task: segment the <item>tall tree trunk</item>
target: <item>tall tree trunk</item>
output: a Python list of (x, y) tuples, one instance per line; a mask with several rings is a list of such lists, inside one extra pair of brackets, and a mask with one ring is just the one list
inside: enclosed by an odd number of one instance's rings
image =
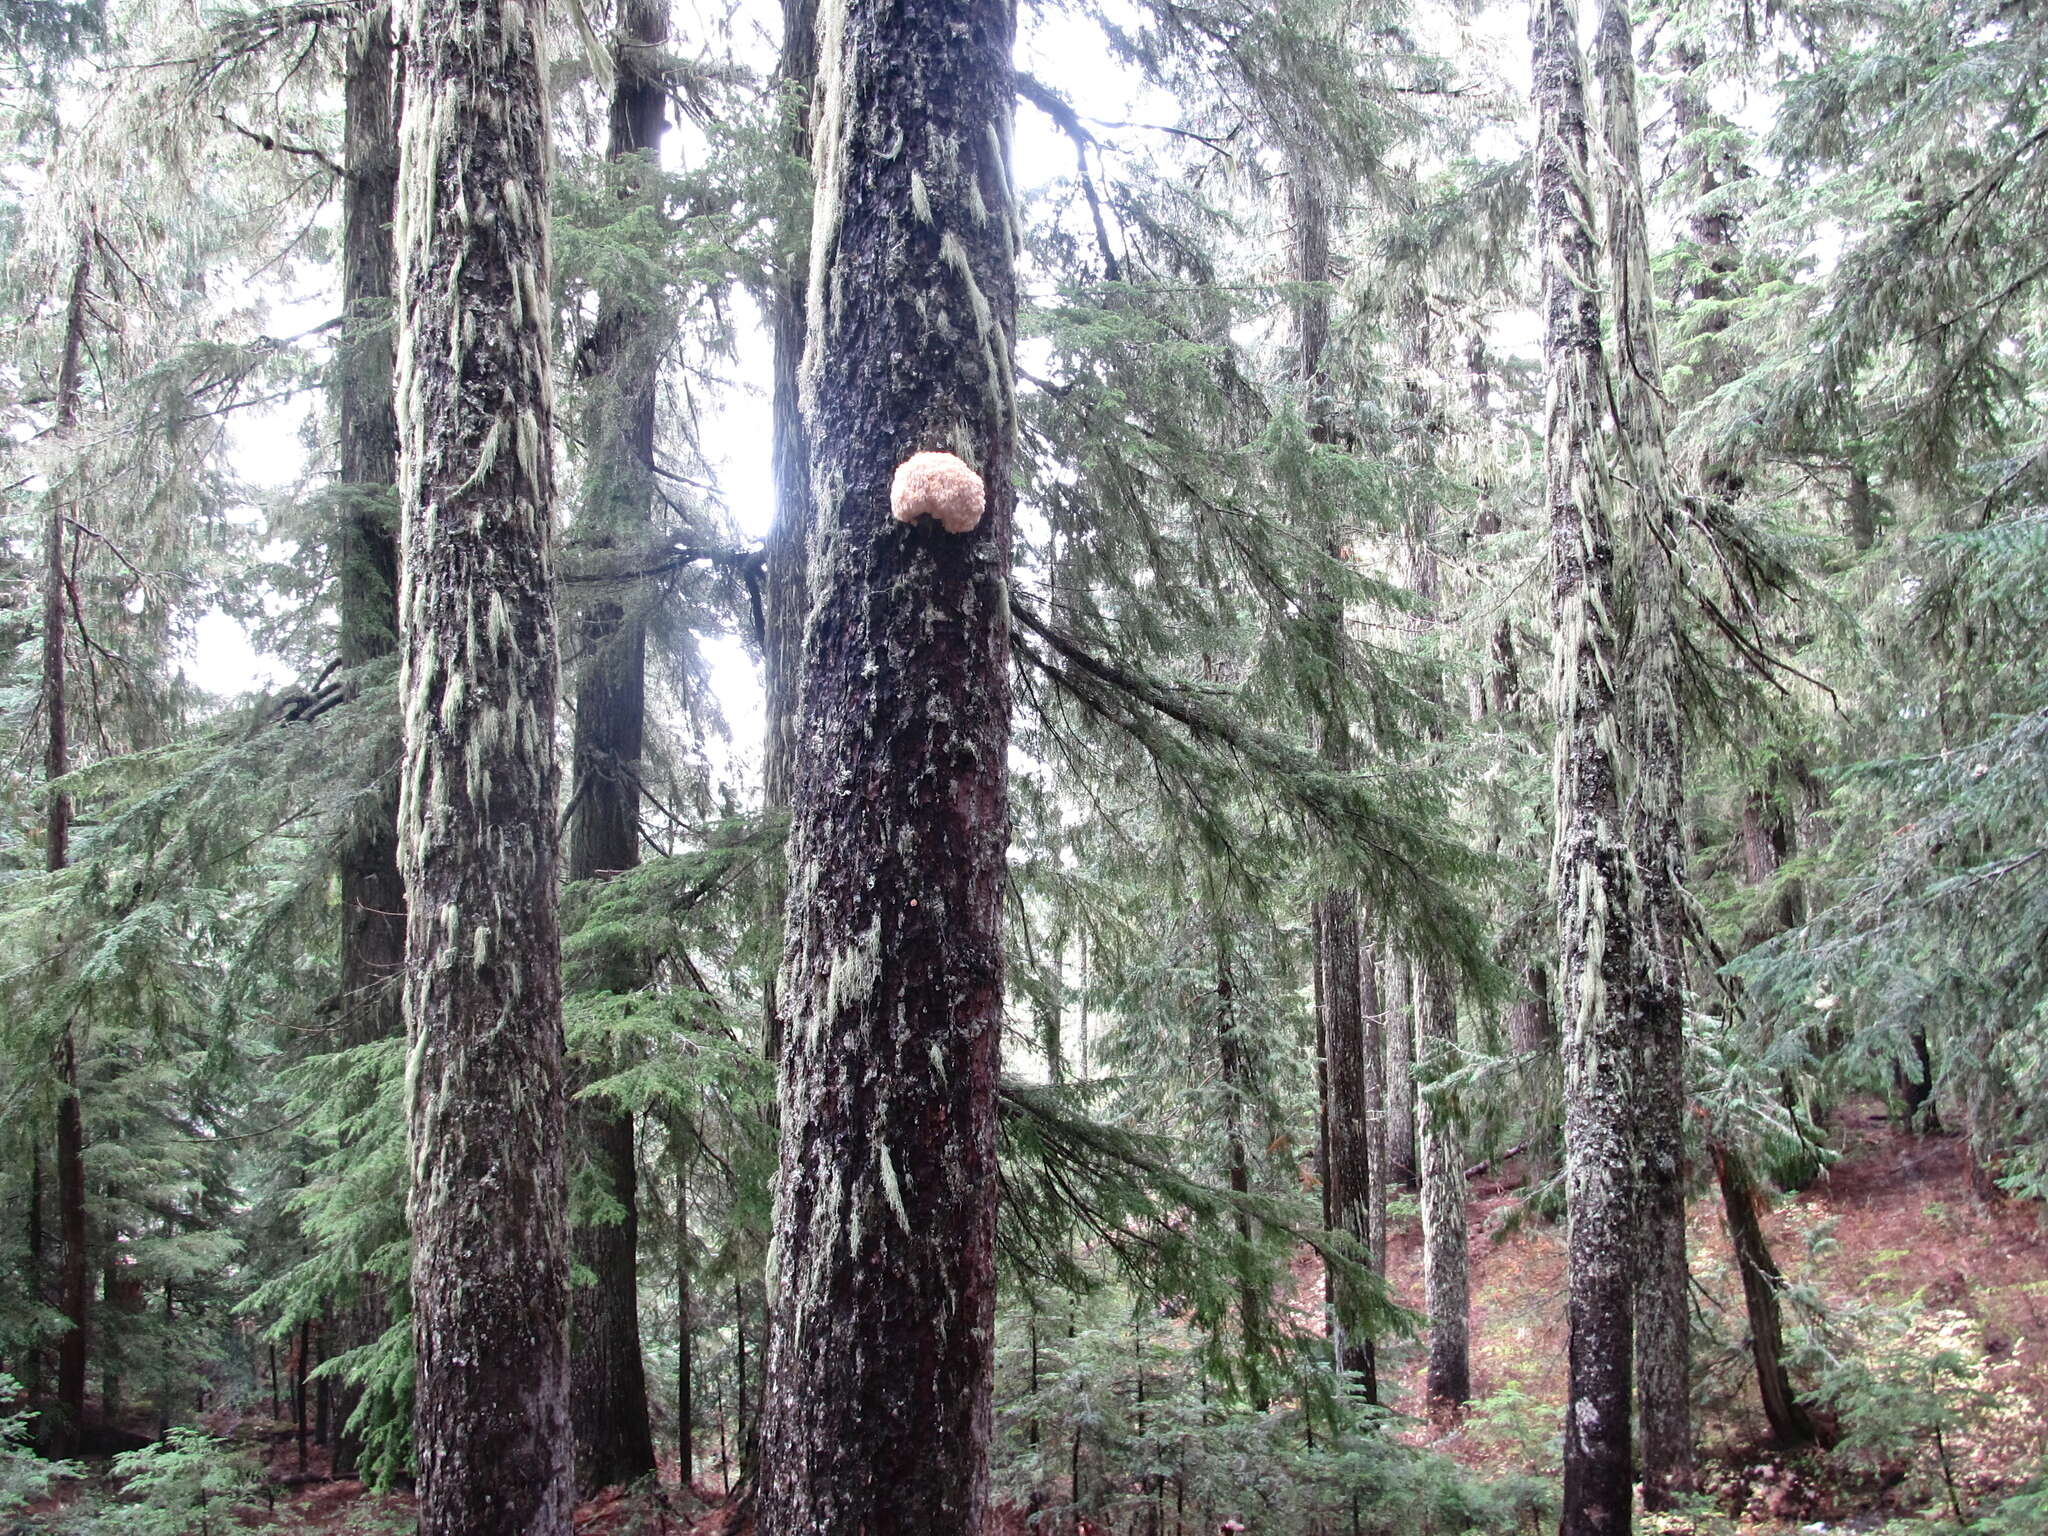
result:
[(404, 99), (397, 237), (400, 262), (398, 396), (402, 459), (405, 746), (400, 825), (409, 914), (405, 1000), (410, 1039), (410, 1131), (417, 1456), (422, 1536), (567, 1536), (573, 1489), (566, 1339), (568, 1301), (563, 1059), (556, 894), (558, 774), (554, 744), (558, 660), (548, 555), (553, 473), (547, 211), (548, 120), (541, 59), (542, 12), (510, 0), (409, 0), (404, 29)]
[[(579, 1092), (615, 1063), (581, 1059), (572, 1064), (571, 1146), (609, 1193), (617, 1219), (581, 1224), (571, 1230), (572, 1260), (592, 1273), (592, 1283), (571, 1290), (570, 1406), (580, 1495), (653, 1476), (655, 1460), (639, 1328), (637, 1158), (632, 1114)], [(645, 620), (608, 581), (576, 619), (581, 668), (576, 690), (567, 868), (570, 881), (606, 880), (640, 863), (640, 769), (645, 733)], [(589, 380), (587, 489), (576, 532), (586, 558), (642, 549), (650, 535), (658, 381), (662, 344), (660, 307), (648, 295), (607, 293), (580, 363)], [(608, 159), (622, 178), (622, 197), (651, 206), (657, 199), (648, 184), (667, 123), (662, 53), (669, 35), (666, 0), (623, 0), (614, 33)], [(628, 962), (578, 981), (624, 995), (647, 980)]]
[(1685, 1085), (1686, 852), (1680, 818), (1685, 788), (1684, 735), (1678, 700), (1675, 561), (1681, 521), (1670, 465), (1644, 195), (1632, 28), (1624, 0), (1602, 0), (1596, 54), (1608, 162), (1608, 240), (1614, 305), (1614, 405), (1635, 580), (1632, 641), (1627, 655), (1627, 724), (1635, 769), (1628, 823), (1639, 881), (1633, 931), (1637, 951), (1638, 1140), (1640, 1163), (1636, 1313), (1637, 1389), (1643, 1498), (1648, 1510), (1669, 1510), (1695, 1483), (1690, 1402), (1690, 1281), (1686, 1248)]
[(1742, 1158), (1727, 1146), (1715, 1144), (1712, 1153), (1729, 1233), (1742, 1283), (1750, 1331), (1750, 1345), (1764, 1411), (1776, 1443), (1787, 1448), (1815, 1443), (1821, 1439), (1820, 1427), (1798, 1398), (1785, 1364), (1781, 1303), (1783, 1278), (1768, 1247), (1758, 1214), (1759, 1194)]
[[(342, 191), (342, 294), (344, 329), (339, 355), (337, 399), (341, 509), (335, 535), (340, 663), (349, 676), (396, 653), (398, 643), (397, 428), (393, 390), (394, 346), (391, 306), (397, 269), (392, 227), (397, 192), (397, 130), (393, 99), (394, 50), (389, 9), (379, 5), (360, 19), (349, 41), (344, 89), (345, 178)], [(341, 913), (340, 984), (343, 1044), (357, 1046), (395, 1037), (403, 1031), (402, 981), (406, 939), (405, 893), (398, 865), (398, 713), (393, 710), (380, 760), (381, 774), (345, 831), (338, 862)], [(389, 1318), (380, 1277), (363, 1271), (337, 1322), (344, 1350), (369, 1344), (383, 1332)], [(345, 1478), (357, 1472), (362, 1435), (349, 1424), (361, 1400), (361, 1389), (344, 1380), (339, 1385), (334, 1473)]]
[[(1357, 893), (1347, 889), (1326, 888), (1315, 900), (1311, 925), (1323, 1054), (1319, 1080), (1327, 1225), (1354, 1237), (1362, 1253), (1371, 1253), (1371, 1147), (1367, 1123), (1360, 983), (1361, 943)], [(1326, 404), (1331, 385), (1325, 359), (1330, 331), (1331, 215), (1325, 175), (1309, 156), (1292, 158), (1288, 188), (1294, 247), (1296, 366), (1311, 440), (1321, 445), (1335, 442)], [(1314, 644), (1323, 676), (1312, 703), (1321, 761), (1333, 773), (1347, 773), (1353, 765), (1351, 726), (1345, 700), (1348, 647), (1342, 596), (1319, 586), (1310, 598), (1315, 621)], [(1329, 1301), (1335, 1364), (1367, 1401), (1378, 1401), (1373, 1341), (1364, 1324), (1370, 1298), (1360, 1283), (1337, 1272)], [(1325, 551), (1333, 565), (1343, 557), (1336, 529), (1322, 531)]]
[(1414, 1077), (1414, 968), (1407, 957), (1388, 948), (1384, 955), (1384, 1048), (1386, 1180), (1390, 1188), (1396, 1182), (1413, 1189), (1418, 1182)]
[[(1372, 1261), (1372, 1126), (1360, 978), (1357, 897), (1350, 891), (1329, 891), (1319, 901), (1319, 926), (1324, 933), (1326, 968), (1323, 982), (1328, 1038), (1328, 1149), (1326, 1169), (1330, 1226), (1353, 1239), (1362, 1258)], [(1365, 1320), (1373, 1299), (1368, 1286), (1339, 1272), (1332, 1294), (1335, 1363), (1366, 1402), (1379, 1401), (1374, 1342)]]
[(1621, 823), (1613, 541), (1600, 439), (1607, 382), (1603, 356), (1584, 81), (1575, 0), (1535, 0), (1532, 24), (1534, 86), (1539, 118), (1536, 176), (1546, 382), (1545, 465), (1553, 579), (1556, 835), (1552, 872), (1565, 1029), (1569, 1370), (1565, 1423), (1563, 1536), (1607, 1536), (1629, 1530), (1632, 1517), (1631, 1423), (1634, 1175), (1631, 1012), (1633, 880)]
[[(1014, 18), (1008, 0), (968, 0), (937, 10), (831, 0), (822, 8), (817, 190), (802, 388), (811, 458), (813, 594), (805, 632), (789, 853), (781, 1137), (758, 1517), (764, 1536), (826, 1531), (977, 1532), (986, 1508), (993, 1322), (996, 1085), (1003, 993), (1000, 920), (1007, 834), (1008, 632), (1005, 604), (1013, 507), (1015, 280), (1008, 158)], [(965, 462), (907, 461), (943, 451)]]
[[(56, 1151), (60, 1246), (58, 1304), (68, 1327), (59, 1340), (55, 1423), (49, 1442), (54, 1456), (76, 1455), (83, 1433), (89, 1350), (91, 1277), (84, 1154), (85, 1138), (75, 1026), (67, 1017), (57, 1044), (55, 1064), (59, 1090)], [(74, 578), (64, 555), (69, 512), (63, 489), (52, 490), (45, 533), (42, 704), (46, 724), (45, 781), (53, 785), (70, 772), (69, 707), (66, 674), (66, 613)], [(66, 439), (77, 426), (81, 371), (91, 271), (92, 234), (82, 230), (70, 286), (55, 402), (55, 430)], [(67, 868), (72, 806), (67, 792), (53, 788), (47, 794), (45, 869), (53, 875)]]
[(1421, 1027), (1418, 1057), (1428, 1089), (1418, 1096), (1424, 1288), (1430, 1336), (1424, 1395), (1434, 1413), (1454, 1412), (1470, 1401), (1469, 1328), (1469, 1283), (1463, 1140), (1458, 1112), (1438, 1080), (1456, 1066), (1457, 1007), (1454, 986), (1439, 966), (1431, 965), (1419, 990), (1417, 1014)]

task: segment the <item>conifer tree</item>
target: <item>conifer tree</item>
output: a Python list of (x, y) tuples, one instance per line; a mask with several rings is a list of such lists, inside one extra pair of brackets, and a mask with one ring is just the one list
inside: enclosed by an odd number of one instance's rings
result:
[(1634, 579), (1629, 606), (1624, 709), (1633, 775), (1627, 817), (1640, 903), (1631, 919), (1636, 959), (1637, 1137), (1640, 1161), (1636, 1309), (1637, 1391), (1645, 1506), (1665, 1510), (1693, 1484), (1689, 1328), (1691, 1288), (1686, 1252), (1687, 1184), (1684, 1151), (1685, 968), (1688, 933), (1682, 812), (1685, 789), (1683, 730), (1679, 712), (1676, 563), (1681, 527), (1666, 439), (1666, 418), (1642, 174), (1632, 30), (1626, 4), (1603, 0), (1595, 49), (1608, 177), (1606, 230), (1612, 299), (1615, 430), (1624, 491), (1620, 499)]
[(1536, 194), (1546, 381), (1545, 464), (1552, 583), (1556, 822), (1552, 876), (1565, 1030), (1569, 1376), (1565, 1421), (1563, 1536), (1602, 1536), (1630, 1529), (1632, 1514), (1631, 1416), (1634, 1147), (1631, 1016), (1633, 877), (1622, 821), (1614, 533), (1604, 451), (1606, 390), (1584, 80), (1575, 0), (1536, 0), (1531, 27), (1538, 126)]
[(557, 775), (553, 742), (557, 656), (547, 548), (553, 495), (546, 174), (549, 139), (538, 14), (502, 0), (412, 0), (402, 25), (405, 82), (396, 235), (400, 269), (397, 365), (404, 545), (403, 626), (406, 741), (399, 827), (409, 909), (407, 959), (416, 1411), (421, 1527), (430, 1536), (487, 1531), (564, 1536), (574, 1482), (567, 1402), (563, 1044), (556, 903)]
[[(580, 1493), (632, 1482), (656, 1470), (639, 1325), (639, 1171), (633, 1115), (585, 1094), (571, 1105), (572, 1151), (586, 1162), (605, 1198), (604, 1217), (573, 1229), (573, 1256), (594, 1278), (572, 1292), (570, 1401)], [(576, 685), (566, 873), (571, 882), (609, 879), (639, 866), (641, 779), (647, 708), (645, 617), (627, 608), (613, 573), (599, 569), (597, 592), (576, 619), (582, 673)], [(579, 364), (591, 382), (583, 504), (576, 533), (583, 556), (603, 562), (635, 561), (648, 542), (654, 467), (658, 373), (663, 347), (658, 311), (640, 294), (606, 293)], [(620, 9), (614, 34), (607, 162), (622, 181), (618, 194), (629, 204), (651, 205), (666, 109), (663, 54), (669, 29), (665, 4), (628, 0)], [(597, 988), (628, 995), (645, 981), (616, 957), (606, 973), (587, 978)], [(598, 1064), (588, 1064), (576, 1074), (587, 1080)]]
[(970, 0), (926, 11), (834, 0), (820, 10), (815, 212), (802, 386), (811, 463), (811, 569), (793, 789), (782, 1064), (782, 1149), (771, 1266), (772, 1329), (761, 1447), (760, 1524), (764, 1532), (978, 1530), (986, 1497), (994, 1282), (996, 1069), (1003, 987), (1000, 911), (1007, 829), (1008, 619), (1005, 605), (1012, 515), (1014, 260), (1008, 153), (1013, 15), (1006, 0)]

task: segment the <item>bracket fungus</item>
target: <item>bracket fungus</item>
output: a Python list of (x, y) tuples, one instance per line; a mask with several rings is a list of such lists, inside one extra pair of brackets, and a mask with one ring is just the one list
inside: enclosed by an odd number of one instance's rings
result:
[(949, 533), (960, 534), (974, 530), (983, 516), (985, 497), (982, 477), (957, 456), (949, 452), (921, 451), (913, 454), (895, 469), (891, 489), (891, 512), (897, 521), (911, 525), (928, 516), (938, 521)]

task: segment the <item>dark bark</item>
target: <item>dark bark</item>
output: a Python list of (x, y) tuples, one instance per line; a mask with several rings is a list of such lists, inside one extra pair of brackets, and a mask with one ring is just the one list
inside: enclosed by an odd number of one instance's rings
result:
[(1759, 1194), (1741, 1157), (1726, 1146), (1715, 1145), (1712, 1152), (1726, 1220), (1743, 1287), (1750, 1332), (1750, 1345), (1765, 1414), (1776, 1443), (1787, 1448), (1811, 1444), (1821, 1440), (1821, 1427), (1800, 1401), (1785, 1366), (1781, 1298), (1784, 1281), (1766, 1242), (1758, 1214)]
[[(1236, 1011), (1235, 986), (1228, 936), (1219, 933), (1216, 938), (1216, 1045), (1219, 1075), (1225, 1098), (1225, 1170), (1228, 1187), (1239, 1197), (1250, 1193), (1250, 1164), (1248, 1146), (1251, 1069)], [(1248, 1396), (1261, 1413), (1269, 1406), (1264, 1378), (1267, 1294), (1251, 1275), (1253, 1260), (1250, 1251), (1257, 1235), (1252, 1215), (1240, 1207), (1233, 1217), (1244, 1266), (1239, 1283), (1239, 1318)]]
[(1628, 849), (1621, 839), (1616, 678), (1614, 548), (1599, 444), (1606, 393), (1584, 80), (1572, 0), (1537, 0), (1532, 18), (1533, 74), (1539, 121), (1535, 203), (1542, 260), (1546, 411), (1546, 504), (1551, 532), (1554, 696), (1557, 708), (1555, 894), (1565, 1029), (1569, 1352), (1562, 1528), (1563, 1536), (1606, 1536), (1629, 1530), (1632, 1516), (1633, 1214), (1634, 1157), (1631, 1092), (1632, 887)]
[[(67, 1457), (78, 1452), (83, 1434), (89, 1349), (91, 1278), (84, 1155), (85, 1133), (79, 1082), (77, 1034), (73, 1020), (66, 1018), (56, 1049), (58, 1093), (56, 1154), (60, 1241), (58, 1307), (68, 1326), (58, 1342), (56, 1413), (48, 1442), (54, 1455)], [(66, 676), (66, 596), (73, 578), (65, 559), (67, 503), (61, 488), (51, 495), (45, 534), (42, 703), (46, 729), (45, 780), (53, 785), (70, 772), (69, 705)], [(81, 233), (77, 259), (72, 273), (55, 401), (55, 429), (66, 438), (77, 425), (91, 266), (90, 234)], [(54, 875), (67, 867), (72, 806), (68, 793), (52, 788), (47, 798), (45, 868)]]
[[(1007, 831), (1008, 641), (1005, 601), (1012, 519), (1014, 260), (1008, 168), (1013, 14), (1005, 0), (968, 0), (935, 10), (833, 0), (821, 18), (817, 196), (802, 389), (811, 458), (812, 558), (792, 793), (779, 1174), (758, 1517), (762, 1533), (979, 1531), (986, 1505), (994, 1290), (995, 1094), (1003, 989), (1000, 919)], [(890, 516), (895, 469), (920, 450), (957, 453), (985, 486), (985, 513), (968, 532)]]
[[(1328, 1226), (1353, 1238), (1362, 1257), (1371, 1258), (1373, 1238), (1372, 1203), (1373, 1188), (1370, 1095), (1367, 1081), (1363, 999), (1360, 994), (1358, 915), (1355, 893), (1332, 890), (1319, 901), (1319, 924), (1324, 934), (1327, 968), (1323, 980), (1328, 1040), (1328, 1138), (1326, 1178), (1329, 1205)], [(1335, 1361), (1367, 1403), (1379, 1401), (1373, 1336), (1364, 1321), (1372, 1299), (1366, 1287), (1339, 1274), (1333, 1290)]]
[(1424, 1287), (1430, 1339), (1424, 1393), (1432, 1412), (1454, 1412), (1470, 1401), (1469, 1326), (1469, 1281), (1463, 1140), (1459, 1114), (1449, 1092), (1436, 1082), (1456, 1065), (1457, 1010), (1455, 989), (1441, 967), (1430, 966), (1420, 989), (1416, 1014), (1421, 1025), (1417, 1056), (1432, 1087), (1418, 1097)]
[[(393, 396), (393, 299), (397, 266), (392, 231), (397, 185), (397, 137), (393, 90), (394, 49), (388, 8), (379, 6), (362, 17), (350, 39), (344, 87), (344, 178), (342, 218), (342, 299), (345, 321), (337, 367), (340, 514), (335, 534), (339, 655), (352, 687), (361, 670), (395, 655), (398, 643), (397, 426)], [(402, 982), (405, 947), (405, 894), (398, 866), (398, 716), (394, 710), (379, 757), (380, 773), (370, 792), (360, 797), (339, 849), (341, 1039), (349, 1047), (392, 1038), (403, 1031)], [(389, 1322), (381, 1278), (364, 1272), (336, 1319), (342, 1349), (374, 1342)], [(360, 1433), (349, 1426), (362, 1392), (344, 1379), (337, 1389), (334, 1474), (354, 1475), (362, 1448)]]
[(547, 548), (552, 496), (546, 101), (537, 16), (510, 0), (413, 0), (406, 27), (397, 242), (401, 265), (398, 395), (402, 458), (405, 745), (400, 858), (410, 901), (405, 996), (410, 1042), (411, 1201), (419, 1511), (422, 1536), (567, 1536), (574, 1485), (566, 1361), (567, 1255), (563, 1061), (557, 906), (557, 647)]
[[(573, 1261), (591, 1272), (593, 1281), (572, 1291), (570, 1405), (580, 1495), (653, 1476), (655, 1456), (639, 1329), (637, 1159), (632, 1115), (580, 1091), (615, 1063), (584, 1059), (573, 1066), (569, 1129), (573, 1154), (583, 1159), (616, 1207), (617, 1219), (580, 1224), (571, 1231)], [(576, 685), (567, 870), (570, 881), (607, 880), (640, 864), (640, 769), (645, 733), (646, 628), (643, 614), (607, 589), (576, 617), (581, 668)], [(580, 363), (589, 383), (587, 490), (575, 533), (586, 554), (644, 546), (652, 530), (651, 504), (661, 337), (659, 308), (648, 295), (606, 293)], [(607, 157), (621, 174), (623, 198), (648, 201), (645, 173), (652, 170), (665, 129), (666, 91), (661, 57), (668, 35), (667, 6), (657, 0), (626, 0), (617, 19)], [(629, 960), (578, 982), (624, 994), (645, 983)]]
[[(1362, 1252), (1370, 1253), (1371, 1151), (1366, 1117), (1360, 984), (1361, 944), (1357, 894), (1330, 887), (1315, 897), (1312, 928), (1320, 1042), (1319, 1101), (1326, 1226), (1353, 1236)], [(1294, 308), (1297, 373), (1312, 441), (1335, 443), (1327, 402), (1331, 386), (1325, 359), (1330, 331), (1330, 195), (1322, 170), (1307, 156), (1295, 156), (1291, 161), (1287, 192), (1292, 220), (1294, 278), (1301, 287)], [(1322, 683), (1312, 700), (1320, 759), (1333, 773), (1349, 772), (1354, 757), (1345, 695), (1348, 648), (1342, 596), (1320, 587), (1309, 596)], [(1335, 1363), (1367, 1401), (1378, 1401), (1373, 1340), (1363, 1324), (1369, 1300), (1358, 1283), (1333, 1270), (1328, 1301)], [(1325, 528), (1320, 534), (1333, 564), (1341, 558), (1338, 530)]]

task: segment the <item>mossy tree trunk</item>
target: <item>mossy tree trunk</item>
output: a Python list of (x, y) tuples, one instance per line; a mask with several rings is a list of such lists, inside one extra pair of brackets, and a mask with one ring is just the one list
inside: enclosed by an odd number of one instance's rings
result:
[(1632, 931), (1637, 949), (1637, 1135), (1640, 1169), (1635, 1340), (1643, 1499), (1647, 1510), (1669, 1510), (1695, 1483), (1690, 1397), (1690, 1278), (1687, 1259), (1685, 1138), (1686, 852), (1681, 816), (1685, 791), (1684, 729), (1679, 704), (1676, 557), (1682, 524), (1669, 456), (1642, 171), (1633, 37), (1628, 8), (1618, 0), (1602, 0), (1595, 55), (1609, 173), (1606, 179), (1609, 267), (1613, 295), (1614, 405), (1634, 587), (1626, 665), (1627, 729), (1635, 768), (1627, 820), (1639, 883)]
[[(340, 661), (349, 678), (393, 656), (398, 647), (397, 426), (393, 393), (393, 302), (396, 262), (392, 230), (397, 188), (397, 128), (392, 97), (394, 50), (389, 9), (379, 5), (360, 18), (349, 40), (344, 87), (344, 180), (342, 192), (342, 294), (344, 329), (338, 356), (339, 510), (335, 533)], [(379, 762), (383, 772), (361, 801), (344, 834), (337, 865), (342, 923), (339, 975), (343, 1041), (351, 1047), (394, 1037), (403, 1031), (402, 982), (406, 939), (405, 894), (398, 864), (398, 717), (394, 711)], [(378, 1277), (364, 1273), (337, 1320), (343, 1349), (367, 1344), (383, 1332), (389, 1316)], [(361, 1452), (361, 1437), (350, 1425), (361, 1391), (344, 1380), (337, 1395), (336, 1476), (354, 1475)]]
[(1385, 1089), (1385, 1179), (1389, 1187), (1396, 1182), (1410, 1188), (1416, 1187), (1418, 1170), (1413, 1072), (1414, 1058), (1414, 969), (1408, 958), (1388, 948), (1384, 953), (1384, 981), (1383, 1074)]
[(1583, 68), (1574, 0), (1536, 0), (1532, 20), (1533, 69), (1539, 128), (1536, 162), (1536, 211), (1541, 254), (1546, 388), (1546, 503), (1551, 535), (1556, 812), (1552, 875), (1564, 1020), (1569, 1362), (1565, 1427), (1563, 1536), (1603, 1536), (1629, 1530), (1632, 1516), (1633, 1204), (1632, 874), (1619, 794), (1622, 725), (1617, 693), (1613, 535), (1601, 441), (1606, 387)]
[(1417, 1003), (1419, 1028), (1418, 1059), (1426, 1086), (1418, 1096), (1418, 1119), (1424, 1288), (1430, 1340), (1424, 1394), (1433, 1413), (1456, 1414), (1471, 1397), (1469, 1354), (1469, 1285), (1464, 1138), (1453, 1091), (1440, 1085), (1440, 1079), (1455, 1068), (1457, 1051), (1457, 1006), (1455, 986), (1438, 965), (1423, 970)]
[(398, 377), (404, 558), (401, 603), (406, 742), (401, 787), (401, 863), (409, 899), (406, 988), (419, 1512), (423, 1536), (567, 1536), (573, 1489), (566, 1338), (568, 1264), (558, 914), (557, 644), (549, 575), (552, 417), (547, 218), (548, 125), (540, 11), (511, 0), (409, 0), (401, 27), (405, 83), (396, 241), (400, 264)]
[[(1000, 913), (1007, 836), (1008, 640), (1006, 597), (1012, 520), (1014, 252), (1008, 157), (1014, 18), (1007, 0), (969, 0), (908, 10), (865, 0), (829, 0), (820, 10), (815, 209), (802, 390), (810, 455), (811, 559), (792, 791), (781, 1089), (781, 1156), (770, 1272), (772, 1317), (757, 1510), (763, 1535), (979, 1531), (986, 1508), (994, 1293), (995, 1096), (1003, 991)], [(894, 471), (918, 451), (953, 452), (983, 479), (986, 510), (971, 531), (891, 518)]]
[[(570, 1147), (609, 1197), (609, 1219), (589, 1221), (572, 1228), (572, 1258), (594, 1278), (571, 1293), (570, 1409), (580, 1495), (653, 1476), (656, 1466), (639, 1325), (638, 1248), (638, 1169), (632, 1113), (578, 1092), (569, 1108)], [(573, 883), (609, 879), (640, 864), (640, 778), (645, 732), (646, 623), (643, 613), (617, 585), (599, 579), (577, 620), (577, 673), (566, 872)], [(651, 294), (602, 294), (597, 322), (579, 363), (588, 381), (586, 488), (575, 534), (595, 577), (624, 550), (635, 563), (651, 535), (657, 394), (663, 342), (662, 310)], [(657, 205), (652, 178), (665, 128), (667, 7), (658, 0), (624, 0), (616, 19), (607, 153), (624, 199)], [(648, 981), (628, 957), (578, 982), (624, 995)], [(621, 1063), (595, 1057), (572, 1063), (571, 1084), (579, 1090)]]

